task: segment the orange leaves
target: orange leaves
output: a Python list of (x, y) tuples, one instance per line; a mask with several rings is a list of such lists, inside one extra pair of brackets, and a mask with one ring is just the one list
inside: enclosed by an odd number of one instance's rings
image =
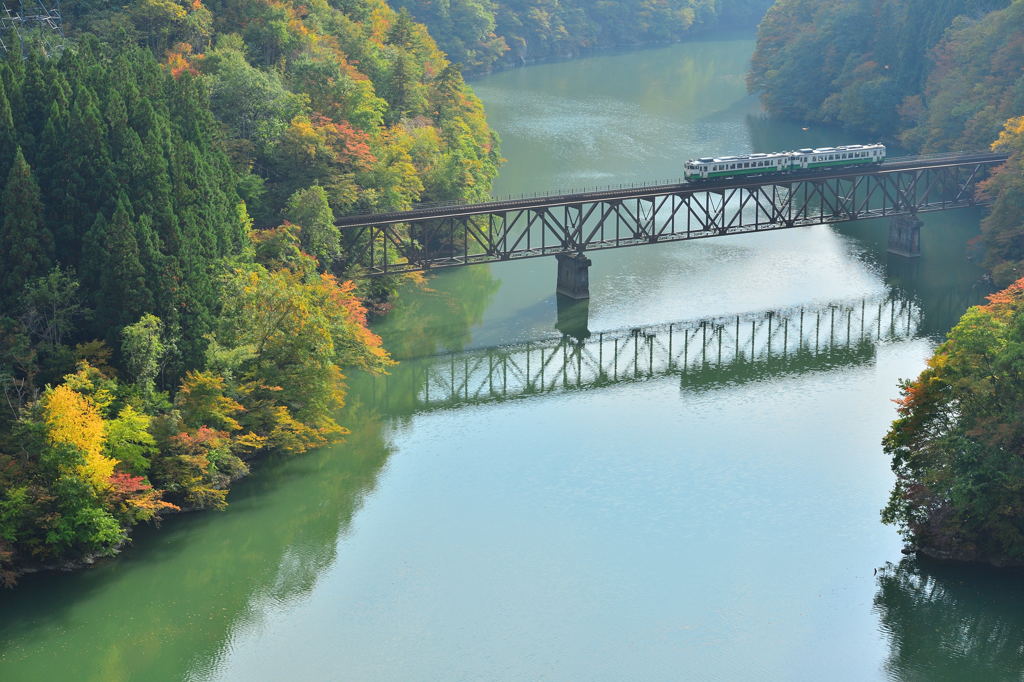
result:
[(1016, 311), (1024, 299), (1024, 277), (1014, 282), (1006, 288), (987, 297), (989, 303), (982, 308), (999, 317), (1006, 317)]
[(338, 161), (352, 166), (360, 170), (365, 170), (369, 168), (377, 161), (370, 147), (370, 136), (366, 132), (356, 129), (346, 122), (335, 122), (326, 116), (314, 115), (313, 122), (323, 133), (328, 142), (337, 155)]
[(316, 114), (310, 116), (300, 115), (293, 118), (283, 136), (282, 145), (282, 152), (290, 162), (308, 168), (315, 168), (321, 166), (341, 166), (345, 169), (360, 171), (368, 170), (377, 160), (370, 148), (370, 135), (355, 128), (346, 122), (336, 122), (326, 116)]
[(393, 363), (383, 346), (381, 338), (367, 327), (367, 310), (364, 304), (354, 293), (355, 285), (351, 280), (339, 283), (334, 276), (326, 273), (321, 276), (321, 284), (329, 304), (343, 310), (347, 328), (351, 331), (357, 343), (364, 350), (368, 357), (363, 367), (369, 369), (382, 368)]
[(198, 75), (198, 71), (193, 64), (191, 59), (193, 56), (193, 47), (190, 43), (179, 42), (166, 52), (166, 65), (170, 71), (171, 75), (176, 79), (183, 73), (187, 72), (193, 75)]
[(192, 457), (203, 457), (208, 450), (223, 447), (227, 443), (228, 433), (204, 426), (193, 432), (183, 432), (171, 437), (171, 441), (180, 454)]
[(159, 461), (160, 470), (168, 484), (168, 489), (182, 495), (187, 503), (197, 508), (222, 509), (226, 507), (227, 487), (232, 480), (248, 472), (248, 468), (232, 451), (232, 442), (227, 433), (206, 427), (202, 427), (193, 432), (182, 432), (168, 439), (167, 452)]
[(109, 481), (109, 495), (114, 502), (122, 504), (130, 510), (135, 520), (149, 520), (161, 511), (174, 510), (181, 510), (178, 506), (161, 499), (162, 492), (154, 489), (144, 477), (121, 473), (112, 475)]
[(321, 281), (327, 296), (329, 303), (342, 308), (347, 312), (349, 319), (361, 325), (365, 325), (367, 318), (367, 310), (360, 300), (354, 295), (355, 285), (354, 281), (349, 280), (339, 283), (334, 275), (324, 272), (321, 276)]

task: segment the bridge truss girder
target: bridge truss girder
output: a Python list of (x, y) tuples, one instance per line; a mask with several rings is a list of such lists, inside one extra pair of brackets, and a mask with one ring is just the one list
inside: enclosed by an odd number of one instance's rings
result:
[(993, 162), (985, 161), (900, 170), (870, 171), (831, 177), (766, 178), (761, 183), (709, 189), (686, 184), (646, 195), (545, 203), (535, 202), (528, 206), (455, 212), (451, 214), (341, 227), (348, 258), (363, 266), (367, 275), (380, 275), (659, 243), (946, 210), (975, 205), (975, 188)]

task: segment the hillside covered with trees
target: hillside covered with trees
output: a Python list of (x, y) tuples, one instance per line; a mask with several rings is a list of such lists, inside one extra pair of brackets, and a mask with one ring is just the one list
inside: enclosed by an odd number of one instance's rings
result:
[[(750, 88), (761, 93), (769, 112), (803, 121), (838, 123), (922, 151), (995, 148), (1012, 156), (981, 185), (980, 192), (994, 203), (982, 223), (985, 264), (997, 286), (1008, 288), (991, 297), (989, 304), (969, 309), (917, 379), (903, 384), (898, 416), (883, 443), (898, 479), (882, 518), (900, 527), (911, 546), (931, 556), (1003, 564), (1024, 563), (1024, 486), (1020, 354), (1024, 310), (1024, 122), (1024, 0), (948, 0), (941, 2), (878, 0), (778, 0), (762, 23), (749, 79)], [(807, 54), (820, 56), (811, 65)]]
[(990, 297), (989, 304), (969, 309), (928, 362), (928, 368), (916, 379), (903, 384), (898, 417), (884, 440), (885, 451), (891, 455), (897, 481), (882, 519), (899, 526), (913, 547), (938, 558), (1024, 565), (1024, 422), (1019, 418), (1024, 408), (1024, 379), (1021, 375), (1021, 350), (1024, 346), (1024, 279)]
[[(1016, 154), (982, 189), (996, 205), (983, 224), (986, 264), (998, 286), (1007, 286), (1023, 275), (1024, 246), (1021, 242), (1021, 186), (1017, 180), (1021, 167), (1016, 118), (1024, 112), (1024, 0), (947, 0), (940, 2), (877, 0), (830, 1), (780, 0), (769, 11), (759, 29), (757, 46), (748, 80), (751, 89), (760, 93), (769, 113), (808, 122), (838, 123), (921, 152), (983, 149), (996, 144)], [(821, 55), (810, 65), (807, 54)]]
[[(970, 55), (971, 65), (957, 64), (956, 45), (965, 42), (955, 35), (1010, 4), (1008, 0), (779, 0), (768, 11), (758, 29), (758, 40), (748, 80), (751, 91), (760, 93), (767, 109), (773, 114), (809, 122), (840, 123), (892, 141), (919, 124), (927, 106), (938, 93), (937, 82), (952, 69), (963, 68), (997, 70), (982, 54)], [(942, 145), (957, 139), (950, 130), (942, 138)], [(973, 51), (997, 49), (975, 43)], [(988, 143), (994, 138), (1001, 121), (989, 135)], [(945, 112), (951, 116), (963, 116), (962, 112)], [(999, 78), (1009, 74), (1000, 70)]]
[(482, 106), (421, 26), (377, 0), (295, 2), (288, 0), (135, 0), (124, 6), (82, 0), (64, 3), (70, 39), (62, 54), (17, 53), (0, 60), (0, 242), (0, 466), (0, 578), (11, 583), (25, 569), (66, 564), (119, 551), (135, 525), (177, 509), (224, 508), (230, 483), (246, 473), (251, 459), (265, 453), (297, 454), (347, 433), (334, 417), (345, 396), (344, 370), (382, 371), (392, 362), (368, 327), (366, 302), (377, 305), (392, 295), (393, 280), (358, 286), (349, 279), (359, 268), (347, 255), (356, 248), (333, 224), (336, 216), (355, 211), (408, 208), (414, 201), (487, 197), (499, 162), (497, 141), (484, 120)]
[(599, 2), (578, 0), (394, 0), (393, 5), (409, 10), (417, 20), (424, 22), (443, 50), (469, 74), (484, 73), (497, 66), (506, 66), (544, 59), (573, 57), (588, 49), (637, 46), (677, 42), (689, 36), (718, 27), (754, 27), (773, 0), (606, 0)]

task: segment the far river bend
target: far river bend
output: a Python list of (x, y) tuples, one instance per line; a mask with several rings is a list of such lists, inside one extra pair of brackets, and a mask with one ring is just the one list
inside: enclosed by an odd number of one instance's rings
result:
[[(0, 592), (0, 680), (31, 680), (728, 680), (1017, 679), (1023, 674), (1024, 590), (1019, 576), (903, 560), (898, 534), (878, 521), (892, 478), (879, 441), (892, 417), (898, 379), (918, 374), (934, 345), (968, 305), (982, 301), (981, 272), (965, 255), (980, 215), (962, 212), (929, 216), (923, 234), (923, 257), (914, 263), (885, 255), (885, 223), (828, 226), (594, 253), (586, 355), (558, 339), (553, 260), (541, 259), (447, 272), (430, 281), (430, 291), (406, 291), (379, 331), (402, 364), (386, 379), (355, 378), (343, 421), (354, 433), (345, 443), (290, 460), (267, 463), (232, 492), (229, 511), (170, 518), (158, 532), (144, 529), (124, 556), (79, 574), (29, 577), (17, 590)], [(536, 65), (476, 81), (507, 158), (496, 195), (676, 178), (686, 157), (865, 141), (840, 131), (767, 121), (743, 86), (753, 40), (726, 39)], [(682, 364), (657, 364), (671, 326), (676, 351), (682, 334), (705, 349)], [(609, 362), (609, 353), (623, 355), (613, 374), (584, 376), (583, 362)], [(504, 363), (502, 394), (494, 388), (496, 363)], [(770, 348), (763, 333), (769, 316), (776, 326)], [(542, 383), (521, 379), (527, 361)], [(796, 339), (800, 310), (807, 326)]]

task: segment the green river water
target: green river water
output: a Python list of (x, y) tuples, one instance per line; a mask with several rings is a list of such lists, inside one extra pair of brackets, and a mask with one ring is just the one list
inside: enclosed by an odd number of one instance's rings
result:
[[(978, 232), (978, 213), (956, 212), (927, 216), (922, 258), (911, 263), (885, 254), (886, 224), (867, 222), (594, 253), (588, 321), (579, 305), (562, 318), (593, 333), (583, 346), (558, 339), (554, 260), (542, 259), (449, 271), (430, 280), (430, 291), (404, 291), (396, 309), (378, 328), (401, 363), (388, 378), (355, 377), (343, 421), (354, 433), (344, 443), (293, 459), (264, 463), (232, 492), (228, 511), (169, 518), (160, 530), (142, 529), (123, 556), (76, 574), (35, 576), (0, 596), (0, 680), (159, 680), (1000, 680), (1024, 676), (1024, 593), (1019, 575), (903, 560), (897, 533), (878, 521), (893, 478), (878, 442), (893, 416), (897, 382), (920, 371), (930, 351), (964, 308), (983, 299), (980, 272), (967, 258), (967, 242)], [(767, 121), (743, 88), (752, 39), (724, 39), (540, 65), (497, 74), (475, 82), (507, 156), (496, 195), (678, 178), (684, 159), (709, 154), (864, 141), (838, 131)], [(654, 368), (668, 335), (688, 345), (685, 360)], [(595, 357), (615, 371), (582, 376)], [(765, 347), (767, 319), (776, 335)]]

